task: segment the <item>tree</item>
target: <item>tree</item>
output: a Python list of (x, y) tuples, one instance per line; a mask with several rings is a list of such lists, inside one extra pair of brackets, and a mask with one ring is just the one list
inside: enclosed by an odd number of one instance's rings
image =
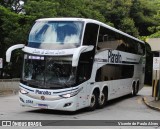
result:
[(135, 26), (138, 28), (140, 36), (146, 36), (151, 34), (148, 29), (148, 27), (150, 27), (158, 24), (157, 23), (156, 21), (155, 21), (153, 16), (154, 16), (155, 13), (156, 15), (156, 10), (157, 6), (156, 8), (157, 4), (156, 6), (152, 1), (148, 0), (132, 0), (132, 4), (131, 8), (130, 15), (133, 19), (135, 22)]
[[(19, 14), (13, 12), (9, 9), (6, 8), (2, 6), (0, 6), (0, 31), (1, 29), (0, 34), (0, 57), (4, 59), (4, 69), (2, 69), (6, 72), (11, 72), (9, 73), (13, 75), (11, 76), (20, 76), (19, 72), (16, 67), (8, 68), (10, 67), (6, 64), (5, 59), (6, 50), (11, 46), (17, 44), (23, 44), (27, 43), (27, 39), (29, 31), (31, 27), (31, 25), (33, 21), (31, 21), (35, 18), (31, 16), (27, 16)], [(19, 58), (21, 57), (19, 53), (19, 51), (17, 51), (13, 57), (12, 59), (13, 65), (11, 66), (17, 66), (20, 62)]]
[(112, 11), (112, 10), (107, 14), (109, 19), (114, 23), (114, 25), (116, 28), (121, 30), (133, 36), (137, 37), (139, 34), (137, 28), (135, 26), (135, 21), (130, 17), (130, 13), (132, 4), (131, 0), (113, 0), (111, 3), (111, 8), (115, 10)]
[(23, 11), (23, 7), (24, 3), (26, 0), (21, 1), (23, 0), (1, 0), (0, 2), (0, 6), (1, 5), (7, 8), (16, 13), (19, 13)]
[(160, 1), (158, 0), (153, 0), (154, 4), (157, 5), (156, 11), (157, 9), (155, 16), (154, 14), (154, 19), (157, 23), (157, 25), (150, 27), (148, 29), (152, 34), (148, 37), (153, 38), (160, 38)]
[[(0, 52), (1, 50), (0, 57), (5, 58), (5, 53), (7, 48), (15, 44), (22, 43), (27, 43), (27, 40), (30, 29), (35, 20), (39, 18), (56, 17), (72, 17), (91, 18), (108, 24), (116, 28), (136, 37), (143, 36), (160, 37), (160, 1), (158, 0), (100, 0), (1, 0), (0, 3)], [(12, 59), (16, 62), (11, 66), (15, 66), (18, 64), (19, 58), (21, 58), (19, 51), (16, 51)], [(10, 71), (18, 75), (16, 72), (15, 67), (9, 67), (5, 65), (6, 70), (10, 68)]]
[(58, 3), (53, 0), (27, 0), (27, 2), (26, 2), (24, 7), (25, 11), (25, 15), (34, 16), (35, 18), (36, 19), (41, 18), (56, 17), (57, 15), (57, 11)]

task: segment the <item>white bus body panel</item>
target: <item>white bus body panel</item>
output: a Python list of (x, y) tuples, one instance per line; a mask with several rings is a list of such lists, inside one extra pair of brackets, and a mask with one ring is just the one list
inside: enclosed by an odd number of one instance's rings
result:
[[(76, 87), (69, 88), (57, 90), (53, 90), (49, 89), (50, 90), (44, 89), (42, 89), (32, 88), (20, 83), (20, 90), (23, 90), (27, 92), (27, 94), (23, 94), (20, 92), (19, 91), (20, 104), (23, 106), (33, 107), (38, 108), (51, 109), (58, 110), (71, 111), (75, 111), (82, 108), (87, 107), (89, 104), (89, 96), (87, 96), (86, 92), (86, 88), (87, 82), (84, 83)], [(73, 92), (77, 91), (78, 91), (78, 94), (72, 97), (67, 98), (63, 98), (59, 96), (69, 93)], [(72, 105), (66, 107), (63, 105), (70, 103)], [(44, 100), (42, 99), (45, 98)]]
[[(102, 91), (104, 87), (108, 86), (108, 100), (109, 100), (128, 94), (132, 92), (132, 86), (135, 81), (135, 83), (139, 82), (139, 90), (143, 87), (144, 79), (144, 70), (145, 64), (142, 63), (143, 57), (142, 55), (138, 55), (120, 51), (107, 49), (103, 49), (105, 50), (98, 51), (95, 55), (94, 60), (91, 77), (90, 79), (75, 87), (62, 89), (53, 90), (51, 89), (39, 89), (30, 87), (20, 83), (20, 90), (24, 90), (29, 93), (25, 94), (19, 93), (20, 101), (21, 105), (39, 108), (43, 108), (59, 110), (70, 111), (75, 111), (82, 108), (88, 107), (90, 104), (91, 96), (95, 88), (96, 88), (100, 89), (100, 93)], [(112, 80), (100, 82), (95, 82), (95, 80), (96, 74), (98, 69), (107, 64), (129, 64), (134, 65), (134, 71), (133, 78), (122, 79), (116, 80)], [(55, 50), (46, 50), (28, 47), (26, 45), (23, 49), (24, 52), (37, 55), (52, 56), (62, 56), (73, 55), (72, 60), (74, 60), (72, 66), (77, 66), (80, 54), (84, 52), (89, 51), (93, 49), (93, 47), (91, 46), (85, 49), (80, 49), (79, 47), (79, 52), (77, 52), (78, 48), (69, 49)], [(47, 19), (40, 19), (36, 21), (74, 21), (72, 20), (79, 21), (84, 21), (86, 25), (86, 23), (94, 23), (100, 26), (102, 26), (125, 36), (140, 42), (144, 44), (145, 43), (127, 34), (98, 21), (90, 19), (74, 18), (49, 18)], [(79, 92), (75, 96), (66, 98), (62, 98), (61, 96), (68, 93), (74, 92), (77, 91)], [(64, 105), (70, 103), (69, 107)], [(112, 59), (108, 57), (112, 54)], [(113, 53), (108, 53), (111, 52)]]
[[(132, 91), (132, 87), (134, 81), (136, 83), (139, 82), (139, 90), (141, 90), (144, 84), (144, 69), (145, 65), (142, 61), (144, 57), (140, 55), (133, 54), (120, 51), (115, 50), (111, 50), (113, 55), (119, 53), (121, 56), (122, 57), (121, 62), (110, 62), (110, 58), (109, 60), (108, 57), (109, 50), (103, 50), (105, 51), (98, 52), (95, 56), (95, 61), (93, 65), (93, 69), (90, 82), (95, 82), (93, 86), (88, 86), (87, 91), (90, 94), (92, 94), (93, 91), (96, 87), (100, 89), (101, 92), (106, 85), (108, 88), (108, 100), (109, 100), (123, 96), (131, 93)], [(134, 65), (134, 71), (133, 78), (129, 78), (116, 80), (112, 80), (100, 82), (96, 82), (95, 81), (96, 73), (98, 69), (106, 64), (110, 64), (129, 65)], [(127, 73), (127, 68), (126, 71)]]

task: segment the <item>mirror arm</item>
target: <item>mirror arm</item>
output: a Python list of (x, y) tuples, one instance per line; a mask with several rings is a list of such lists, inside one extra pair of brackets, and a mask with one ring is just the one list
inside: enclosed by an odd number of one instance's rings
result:
[(6, 62), (10, 62), (11, 56), (12, 51), (18, 49), (22, 48), (26, 45), (22, 44), (18, 44), (14, 45), (7, 49), (6, 54)]

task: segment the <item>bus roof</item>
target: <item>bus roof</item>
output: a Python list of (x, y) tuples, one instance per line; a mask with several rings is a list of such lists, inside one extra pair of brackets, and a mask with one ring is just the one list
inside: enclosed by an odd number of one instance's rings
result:
[(128, 37), (133, 39), (144, 44), (145, 44), (145, 43), (137, 38), (134, 37), (128, 34), (121, 31), (106, 24), (96, 20), (85, 18), (73, 18), (69, 17), (71, 18), (45, 18), (35, 20), (37, 21), (82, 21), (86, 23), (94, 23), (102, 26), (114, 31)]

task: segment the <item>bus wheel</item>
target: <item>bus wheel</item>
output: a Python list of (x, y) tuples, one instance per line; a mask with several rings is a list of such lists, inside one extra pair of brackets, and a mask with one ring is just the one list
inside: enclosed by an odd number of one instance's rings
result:
[(136, 89), (135, 93), (136, 91), (136, 95), (138, 93), (139, 89), (139, 81), (137, 81)]
[(103, 91), (99, 97), (98, 102), (98, 108), (102, 108), (106, 105), (107, 97), (107, 93), (106, 93)]
[(135, 83), (135, 81), (132, 86), (132, 96), (135, 96), (136, 94), (136, 88), (137, 90)]
[(95, 110), (98, 104), (98, 95), (96, 91), (95, 90), (92, 94), (90, 102), (90, 105), (88, 109), (90, 110), (88, 111), (92, 111)]

